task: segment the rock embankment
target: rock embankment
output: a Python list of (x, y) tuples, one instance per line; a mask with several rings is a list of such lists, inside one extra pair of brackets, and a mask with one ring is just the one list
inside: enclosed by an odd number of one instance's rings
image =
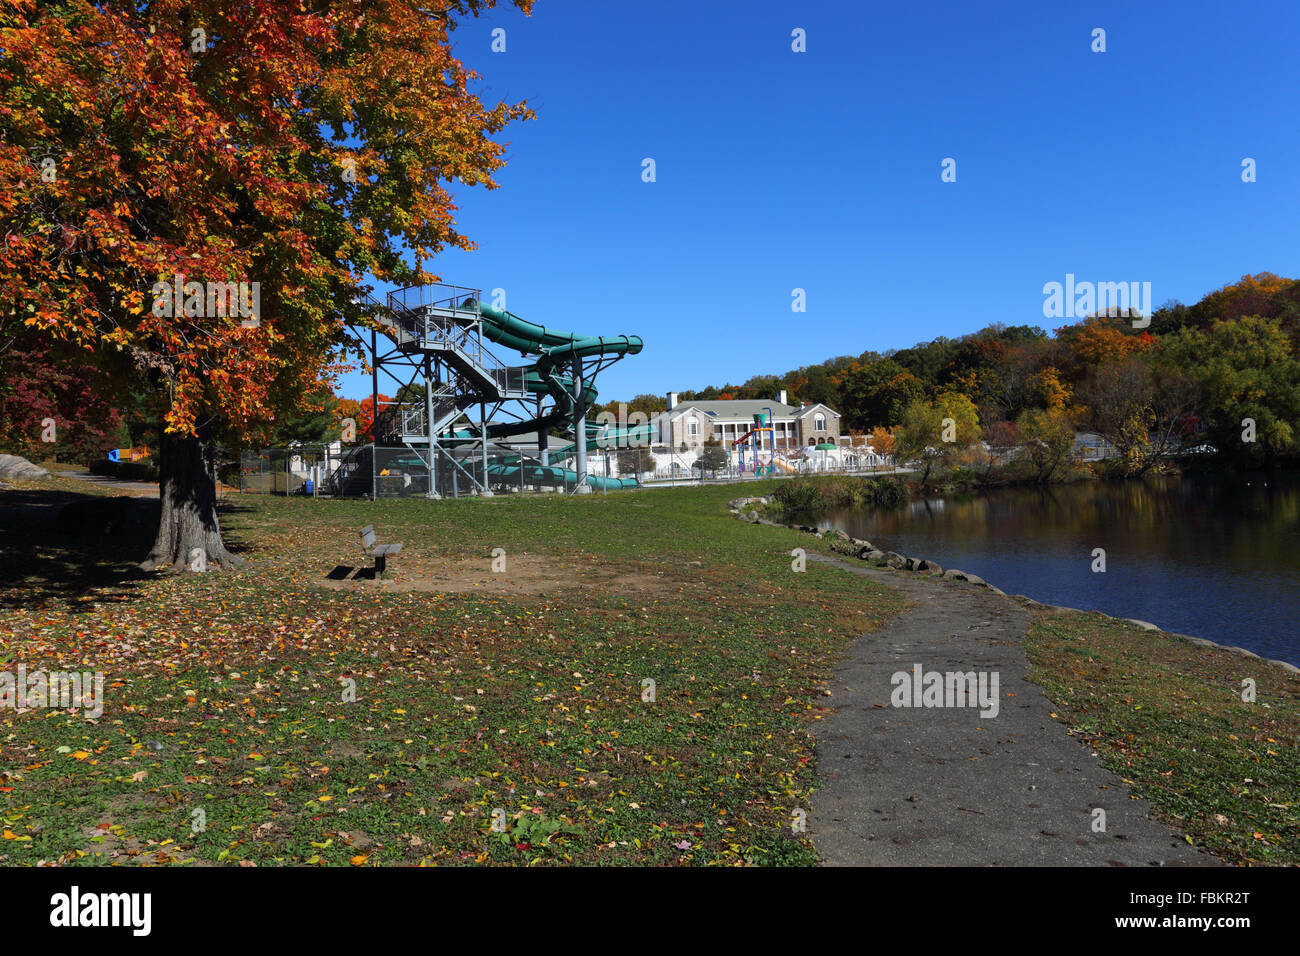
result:
[(904, 555), (894, 551), (882, 550), (866, 540), (853, 537), (842, 531), (819, 531), (816, 527), (767, 521), (762, 516), (762, 510), (772, 503), (771, 497), (747, 497), (733, 500), (729, 504), (731, 513), (742, 519), (755, 523), (777, 524), (812, 535), (829, 542), (830, 549), (837, 553), (858, 559), (874, 566), (940, 577), (947, 580), (963, 581), (982, 586), (1000, 594), (1004, 593), (976, 575), (956, 569), (945, 570), (939, 563), (931, 559)]

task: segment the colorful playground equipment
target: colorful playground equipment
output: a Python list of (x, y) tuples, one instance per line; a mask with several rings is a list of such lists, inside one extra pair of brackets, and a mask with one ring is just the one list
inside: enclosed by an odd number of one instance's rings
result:
[[(571, 488), (576, 492), (634, 487), (637, 480), (588, 475), (587, 452), (650, 443), (651, 425), (620, 429), (586, 421), (586, 411), (597, 398), (594, 378), (605, 366), (642, 350), (642, 339), (635, 335), (585, 336), (538, 325), (482, 302), (480, 290), (441, 284), (406, 288), (390, 294), (385, 304), (369, 297), (359, 303), (379, 328), (348, 326), (368, 352), (376, 414), (370, 437), (373, 443), (406, 446), (419, 462), (421, 491), (429, 497), (464, 493), (491, 494), (492, 485), (540, 485)], [(374, 445), (355, 448), (326, 485), (330, 492), (376, 494), (375, 487), (363, 487), (376, 470)], [(484, 341), (520, 352), (528, 364), (508, 367), (484, 345)], [(539, 451), (531, 456), (501, 444), (506, 438), (534, 435)], [(396, 382), (398, 401), (381, 408), (378, 401), (381, 374)], [(546, 448), (552, 428), (569, 432), (571, 442), (553, 450)], [(550, 464), (574, 459), (573, 469)], [(411, 468), (402, 475), (409, 489)]]
[[(739, 470), (742, 474), (746, 471), (745, 452), (747, 444), (751, 451), (751, 467), (755, 476), (771, 475), (777, 462), (775, 443), (775, 430), (771, 408), (753, 415), (754, 427), (733, 441), (733, 446), (738, 448)], [(766, 464), (761, 461), (759, 453), (762, 448), (761, 436), (765, 433), (768, 437), (769, 458)]]
[(150, 451), (147, 447), (142, 446), (131, 448), (120, 448), (107, 451), (107, 459), (114, 462), (138, 462), (150, 457)]

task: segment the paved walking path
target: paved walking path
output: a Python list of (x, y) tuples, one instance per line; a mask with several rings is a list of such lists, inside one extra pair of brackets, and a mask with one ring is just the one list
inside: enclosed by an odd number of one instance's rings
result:
[[(1024, 679), (1029, 665), (1022, 645), (1030, 614), (1009, 599), (974, 585), (879, 569), (810, 553), (807, 559), (833, 564), (903, 591), (913, 605), (882, 630), (859, 637), (831, 684), (835, 713), (817, 724), (819, 780), (808, 821), (810, 837), (827, 865), (1123, 865), (1219, 865), (1214, 857), (1187, 844), (1180, 833), (1148, 818), (1149, 803), (1130, 798), (1129, 788), (1051, 715), (1053, 709), (1040, 687)], [(996, 717), (981, 717), (979, 709), (893, 707), (891, 675), (919, 663), (924, 671), (997, 671), (1001, 706)], [(1092, 832), (1092, 809), (1106, 810), (1106, 832)]]
[(70, 478), (117, 490), (135, 496), (146, 496), (159, 497), (159, 484), (155, 482), (136, 481), (94, 474), (88, 471), (62, 471), (54, 473), (59, 477)]

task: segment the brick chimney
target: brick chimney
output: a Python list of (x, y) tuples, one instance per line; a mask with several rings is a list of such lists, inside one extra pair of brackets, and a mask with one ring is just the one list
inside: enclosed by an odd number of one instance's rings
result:
[(678, 403), (678, 393), (674, 391), (667, 394), (667, 407), (669, 411), (675, 408)]
[(779, 404), (784, 405), (788, 404), (787, 401), (787, 391), (783, 389), (779, 391), (778, 400)]

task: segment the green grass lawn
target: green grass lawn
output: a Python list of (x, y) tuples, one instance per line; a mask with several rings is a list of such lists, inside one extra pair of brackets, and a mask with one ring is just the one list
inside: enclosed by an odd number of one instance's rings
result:
[[(105, 489), (55, 476), (0, 493), (0, 670), (103, 670), (108, 687), (99, 721), (62, 711), (0, 712), (0, 865), (60, 864), (809, 864), (817, 858), (804, 836), (790, 830), (791, 811), (809, 806), (816, 769), (810, 727), (832, 701), (822, 696), (835, 662), (853, 636), (879, 627), (901, 608), (897, 593), (822, 563), (793, 574), (788, 550), (830, 546), (794, 531), (739, 522), (725, 511), (737, 488), (709, 487), (588, 496), (355, 502), (232, 496), (222, 511), (227, 543), (250, 560), (240, 572), (140, 577), (129, 572), (151, 543), (148, 526), (124, 538), (66, 538), (52, 532), (56, 506)], [(1035, 673), (1067, 727), (1170, 821), (1228, 861), (1299, 864), (1300, 680), (1277, 667), (1093, 615), (1039, 613), (1026, 642)], [(365, 523), (405, 546), (384, 581), (325, 580), (333, 568), (366, 564), (355, 535)], [(1249, 676), (1259, 685), (1255, 704), (1242, 702), (1239, 682)], [(493, 549), (505, 550), (506, 571), (492, 574)], [(655, 701), (642, 700), (645, 680), (655, 682)], [(771, 483), (754, 483), (743, 494), (766, 494)]]
[[(1026, 641), (1035, 680), (1043, 686), (1071, 733), (1100, 754), (1106, 766), (1130, 783), (1135, 795), (1152, 801), (1157, 816), (1184, 830), (1189, 838), (1229, 862), (1300, 865), (1300, 678), (1280, 667), (1217, 648), (1201, 646), (1096, 614), (1038, 614)], [(1255, 681), (1255, 702), (1242, 701), (1242, 680)]]
[[(63, 711), (0, 712), (0, 807), (4, 816), (0, 863), (372, 864), (439, 863), (806, 864), (816, 855), (790, 824), (792, 809), (808, 807), (815, 770), (810, 736), (834, 662), (853, 635), (879, 627), (900, 607), (895, 592), (818, 563), (795, 575), (787, 551), (809, 540), (793, 531), (743, 524), (725, 513), (735, 488), (705, 487), (601, 496), (347, 502), (233, 496), (222, 517), (227, 542), (250, 560), (243, 571), (136, 579), (121, 577), (148, 547), (147, 537), (86, 546), (50, 533), (51, 515), (25, 500), (0, 535), (7, 575), (0, 592), (0, 666), (105, 672), (105, 713), (96, 723)], [(363, 563), (355, 534), (364, 523), (405, 546), (385, 580), (321, 584), (333, 567)], [(485, 587), (442, 592), (439, 581), (490, 568), (493, 548), (504, 548), (507, 570)], [(67, 495), (73, 489), (66, 479), (49, 479), (9, 496)], [(656, 701), (643, 701), (644, 680), (655, 681)], [(355, 702), (342, 699), (354, 680)]]

